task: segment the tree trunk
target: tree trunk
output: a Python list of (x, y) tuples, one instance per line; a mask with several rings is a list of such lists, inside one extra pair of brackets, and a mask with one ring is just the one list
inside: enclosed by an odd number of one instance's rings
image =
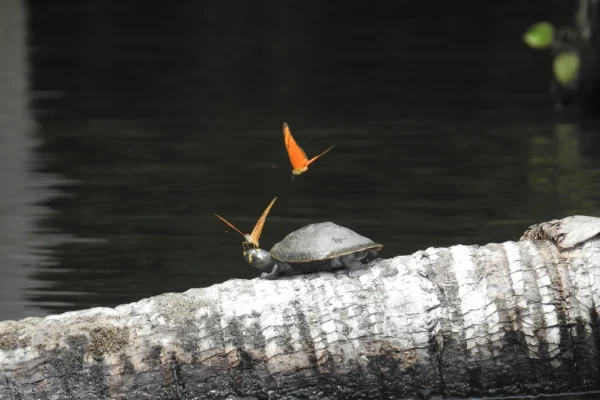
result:
[(0, 323), (0, 399), (119, 399), (312, 398), (342, 399), (347, 398), (390, 399), (573, 392), (600, 389), (600, 329), (598, 311), (600, 300), (600, 239), (595, 237), (600, 218), (576, 217), (532, 227), (521, 241), (479, 246), (458, 245), (448, 248), (431, 248), (406, 256), (374, 261), (365, 275), (351, 280), (344, 271), (301, 275), (271, 281), (235, 279), (203, 289), (193, 289), (181, 294), (169, 293), (114, 308), (98, 308), (46, 317)]

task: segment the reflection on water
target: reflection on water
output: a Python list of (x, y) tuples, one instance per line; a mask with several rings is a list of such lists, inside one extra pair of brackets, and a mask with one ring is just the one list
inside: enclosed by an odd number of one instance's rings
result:
[(0, 319), (16, 319), (42, 314), (36, 304), (25, 297), (27, 292), (35, 289), (38, 282), (29, 278), (31, 273), (43, 268), (51, 268), (57, 265), (57, 261), (52, 260), (48, 251), (40, 251), (41, 245), (48, 248), (62, 241), (62, 236), (37, 228), (35, 224), (50, 211), (38, 203), (55, 195), (56, 191), (50, 188), (60, 181), (50, 174), (33, 172), (31, 167), (35, 161), (34, 150), (37, 140), (33, 135), (34, 126), (28, 104), (26, 50), (26, 17), (22, 2), (18, 0), (7, 0), (0, 3), (0, 25), (4, 31), (0, 38), (0, 86), (2, 90), (0, 97), (0, 291)]
[[(13, 69), (19, 78), (0, 70), (0, 79), (21, 89), (0, 94), (2, 135), (11, 135), (12, 145), (2, 144), (2, 151), (19, 159), (1, 158), (3, 170), (13, 173), (0, 175), (0, 186), (12, 206), (0, 204), (2, 253), (15, 255), (11, 261), (2, 260), (4, 280), (1, 288), (12, 288), (11, 306), (0, 308), (0, 319), (98, 306), (112, 306), (156, 294), (210, 285), (232, 278), (251, 278), (259, 275), (247, 267), (241, 255), (241, 236), (226, 229), (211, 213), (220, 214), (248, 232), (268, 202), (278, 195), (260, 241), (267, 248), (303, 224), (331, 220), (384, 244), (383, 258), (430, 247), (515, 240), (532, 223), (574, 214), (598, 215), (597, 204), (600, 193), (600, 127), (593, 122), (558, 121), (546, 92), (550, 73), (540, 74), (544, 62), (519, 41), (520, 33), (539, 17), (537, 7), (524, 5), (493, 23), (439, 10), (445, 17), (432, 19), (427, 4), (400, 11), (389, 5), (356, 13), (327, 4), (282, 6), (270, 0), (265, 8), (244, 1), (232, 9), (216, 3), (189, 2), (144, 15), (122, 3), (95, 2), (94, 9), (58, 2), (51, 8), (33, 5), (29, 10), (29, 74), (25, 68), (24, 25), (15, 27)], [(334, 145), (334, 149), (293, 182), (281, 132), (282, 122), (289, 122), (298, 141), (310, 155)], [(32, 147), (26, 120), (35, 114), (37, 147)]]

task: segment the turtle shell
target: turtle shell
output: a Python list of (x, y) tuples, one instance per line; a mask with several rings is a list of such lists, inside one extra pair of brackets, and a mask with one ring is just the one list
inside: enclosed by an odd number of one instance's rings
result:
[(273, 246), (270, 252), (273, 257), (278, 260), (291, 263), (298, 262), (308, 262), (329, 259), (359, 251), (370, 249), (381, 249), (383, 246), (349, 229), (330, 222), (324, 222), (305, 226), (289, 234), (281, 241)]

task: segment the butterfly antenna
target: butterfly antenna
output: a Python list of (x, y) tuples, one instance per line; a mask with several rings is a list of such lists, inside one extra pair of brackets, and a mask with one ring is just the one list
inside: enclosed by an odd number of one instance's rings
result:
[(320, 154), (314, 157), (307, 162), (307, 165), (309, 165), (317, 159), (325, 154), (330, 151), (333, 147), (332, 145), (331, 147), (326, 150)]

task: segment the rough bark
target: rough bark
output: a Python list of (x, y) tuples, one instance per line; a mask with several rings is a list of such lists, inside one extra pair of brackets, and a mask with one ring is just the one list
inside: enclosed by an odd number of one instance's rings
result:
[[(583, 242), (561, 250), (551, 241), (528, 240), (478, 246), (459, 245), (448, 248), (431, 248), (410, 255), (372, 262), (368, 272), (358, 279), (349, 279), (344, 271), (303, 275), (275, 280), (231, 280), (221, 284), (177, 294), (170, 293), (114, 308), (97, 308), (47, 317), (0, 323), (0, 399), (130, 399), (341, 398), (388, 399), (574, 392), (600, 389), (600, 360), (597, 355), (600, 338), (598, 311), (600, 300), (600, 238), (587, 234), (579, 237)], [(579, 227), (599, 223), (600, 219), (579, 216), (581, 224), (554, 223), (529, 229), (549, 237), (565, 226), (576, 235)]]

